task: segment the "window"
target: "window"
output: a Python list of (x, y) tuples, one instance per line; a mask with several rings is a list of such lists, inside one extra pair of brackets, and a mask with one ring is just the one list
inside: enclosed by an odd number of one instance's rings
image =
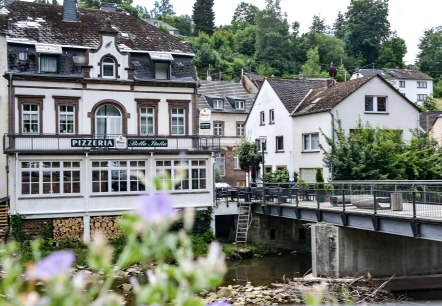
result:
[(213, 100), (213, 108), (216, 109), (223, 109), (224, 107), (224, 101), (220, 99), (217, 99)]
[(218, 170), (220, 175), (223, 176), (225, 176), (225, 155), (220, 153), (219, 153), (215, 155), (215, 166), (214, 164), (215, 170)]
[(73, 105), (59, 105), (58, 108), (59, 133), (75, 133), (75, 106)]
[(184, 135), (185, 133), (185, 109), (183, 108), (172, 108), (171, 111), (171, 134), (174, 135)]
[(237, 122), (236, 125), (236, 136), (244, 136), (245, 134), (245, 127), (243, 122)]
[(427, 98), (427, 94), (417, 94), (417, 101), (423, 101)]
[(138, 160), (132, 160), (128, 161), (124, 160), (94, 160), (92, 163), (92, 192), (97, 193), (120, 192), (136, 192), (145, 191), (145, 183), (142, 178), (145, 177), (146, 171), (146, 161)]
[(141, 107), (140, 110), (140, 134), (144, 135), (149, 134), (153, 134), (155, 133), (154, 124), (154, 116), (155, 108), (153, 107)]
[(264, 151), (265, 153), (266, 149), (266, 137), (258, 137), (260, 138), (256, 139), (255, 143), (257, 148), (260, 152)]
[(245, 108), (245, 101), (243, 100), (235, 100), (235, 109), (240, 110), (244, 110)]
[(96, 129), (97, 137), (103, 138), (109, 136), (114, 136), (121, 135), (122, 131), (122, 117), (120, 112), (114, 105), (106, 104), (100, 107), (99, 107), (96, 113)]
[(284, 151), (284, 145), (283, 136), (276, 136), (276, 151), (279, 152)]
[(42, 195), (63, 194), (76, 194), (80, 193), (80, 161), (34, 161), (30, 162), (21, 162), (21, 195), (34, 195), (38, 194)]
[(427, 88), (427, 82), (425, 81), (417, 81), (417, 88)]
[(303, 151), (318, 151), (319, 149), (319, 133), (311, 133), (307, 134), (303, 134)]
[(207, 164), (206, 160), (182, 160), (178, 161), (174, 160), (156, 160), (156, 174), (159, 178), (161, 183), (172, 186), (172, 191), (181, 190), (197, 190), (206, 189), (207, 181), (207, 169), (206, 171)]
[(399, 87), (401, 88), (405, 88), (406, 86), (405, 85), (405, 81), (401, 80), (403, 81), (399, 81)]
[(169, 104), (169, 113), (170, 135), (187, 135), (189, 132), (189, 106), (190, 100), (166, 100)]
[(169, 69), (169, 63), (167, 62), (156, 62), (154, 63), (155, 69), (155, 79), (163, 80), (170, 79), (169, 74), (170, 76)]
[(39, 56), (40, 68), (40, 73), (57, 73), (58, 69), (58, 57), (53, 55), (49, 55), (43, 54)]
[(368, 112), (386, 112), (387, 110), (387, 97), (385, 96), (365, 96), (365, 111)]
[(40, 131), (40, 105), (36, 104), (22, 104), (22, 132), (25, 133), (39, 133)]
[(236, 170), (240, 169), (239, 156), (234, 156), (234, 169)]
[(316, 180), (316, 168), (300, 168), (299, 174), (300, 172), (300, 177), (298, 177), (304, 181), (304, 182), (309, 183), (314, 183)]
[(274, 123), (274, 109), (270, 109), (272, 110), (269, 110), (269, 123)]
[(265, 123), (265, 115), (264, 111), (261, 111), (260, 114), (260, 125), (264, 125)]
[(217, 136), (223, 136), (223, 122), (214, 122), (214, 135)]
[(115, 74), (116, 68), (116, 64), (113, 58), (109, 57), (105, 57), (102, 59), (101, 66), (101, 70), (102, 68), (101, 74), (103, 78), (115, 78), (116, 76), (116, 72)]

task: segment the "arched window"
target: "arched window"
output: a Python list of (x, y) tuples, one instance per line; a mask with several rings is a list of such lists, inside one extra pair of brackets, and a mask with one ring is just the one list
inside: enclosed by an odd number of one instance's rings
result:
[(101, 62), (102, 76), (104, 78), (115, 78), (116, 74), (115, 75), (115, 70), (116, 64), (114, 59), (110, 57), (104, 57)]
[(99, 107), (96, 113), (96, 131), (97, 137), (102, 138), (107, 138), (120, 135), (122, 134), (122, 116), (119, 110), (115, 106), (108, 104), (106, 104), (100, 107)]

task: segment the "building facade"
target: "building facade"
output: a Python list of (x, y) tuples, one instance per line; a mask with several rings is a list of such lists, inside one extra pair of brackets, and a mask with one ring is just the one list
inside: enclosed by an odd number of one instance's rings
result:
[(19, 214), (28, 219), (51, 219), (80, 218), (83, 222), (83, 238), (88, 240), (92, 218), (99, 216), (118, 216), (132, 208), (137, 195), (159, 191), (152, 182), (156, 177), (173, 195), (175, 208), (213, 206), (213, 152), (218, 149), (212, 145), (213, 138), (205, 137), (203, 146), (197, 134), (196, 78), (191, 49), (179, 40), (134, 17), (116, 12), (76, 8), (76, 0), (66, 0), (63, 6), (13, 1), (0, 16), (1, 27), (6, 30), (7, 68), (4, 75), (8, 88), (8, 116), (4, 140), (8, 173), (6, 190), (9, 200), (11, 214)]

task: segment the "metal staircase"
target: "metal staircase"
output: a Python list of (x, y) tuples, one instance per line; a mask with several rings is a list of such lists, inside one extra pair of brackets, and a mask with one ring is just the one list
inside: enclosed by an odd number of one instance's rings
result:
[(239, 208), (236, 233), (236, 238), (235, 240), (236, 244), (246, 244), (247, 242), (247, 238), (248, 232), (251, 222), (251, 202), (244, 202), (240, 201), (239, 204)]

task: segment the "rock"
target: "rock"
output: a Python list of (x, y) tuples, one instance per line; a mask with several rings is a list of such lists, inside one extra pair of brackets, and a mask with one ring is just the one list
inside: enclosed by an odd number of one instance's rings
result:
[(125, 283), (121, 285), (122, 288), (124, 292), (129, 292), (131, 291), (133, 287), (132, 285), (128, 283)]
[(233, 290), (225, 287), (224, 287), (222, 288), (217, 292), (217, 296), (220, 298), (232, 298), (233, 296), (232, 291)]

